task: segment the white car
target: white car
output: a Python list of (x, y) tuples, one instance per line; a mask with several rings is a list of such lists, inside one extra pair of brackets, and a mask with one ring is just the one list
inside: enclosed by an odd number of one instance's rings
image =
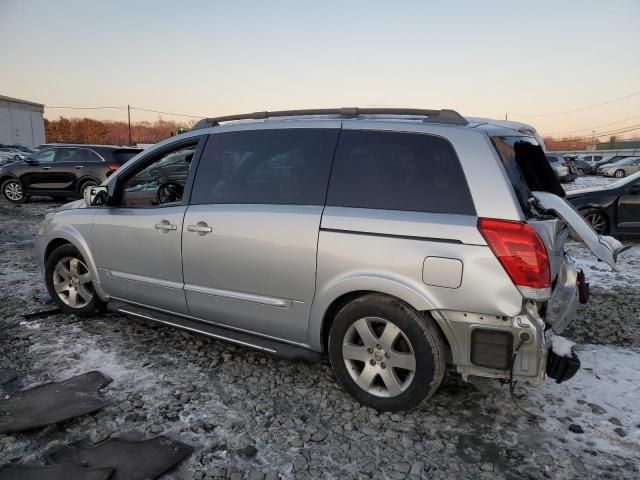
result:
[(0, 158), (5, 158), (11, 161), (16, 161), (26, 159), (29, 155), (25, 152), (14, 148), (8, 147), (0, 147)]

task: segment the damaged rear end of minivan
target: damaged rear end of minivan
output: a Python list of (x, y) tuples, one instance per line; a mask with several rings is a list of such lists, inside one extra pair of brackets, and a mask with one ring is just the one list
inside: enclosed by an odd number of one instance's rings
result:
[(500, 329), (483, 331), (480, 338), (472, 339), (469, 365), (457, 365), (462, 376), (473, 375), (512, 380), (525, 380), (532, 384), (539, 384), (547, 376), (559, 383), (571, 379), (579, 369), (580, 362), (569, 341), (560, 336), (575, 318), (579, 304), (589, 300), (589, 286), (583, 272), (575, 266), (565, 252), (565, 243), (571, 238), (584, 244), (597, 258), (616, 270), (616, 259), (623, 246), (614, 238), (597, 235), (580, 214), (564, 199), (565, 193), (546, 159), (542, 143), (530, 132), (485, 126), (510, 181), (525, 218), (522, 222), (486, 219), (479, 219), (478, 228), (489, 246), (523, 296), (523, 313), (514, 319), (510, 336)]

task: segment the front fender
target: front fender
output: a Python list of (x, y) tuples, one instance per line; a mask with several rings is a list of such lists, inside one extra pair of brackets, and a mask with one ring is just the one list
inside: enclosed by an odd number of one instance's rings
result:
[(93, 217), (96, 210), (83, 208), (59, 211), (49, 219), (45, 219), (37, 228), (34, 254), (39, 267), (44, 271), (46, 261), (45, 256), (50, 243), (63, 241), (71, 244), (77, 248), (81, 254), (93, 279), (92, 283), (99, 298), (104, 301), (108, 301), (108, 296), (102, 287), (97, 266), (91, 248), (91, 234)]

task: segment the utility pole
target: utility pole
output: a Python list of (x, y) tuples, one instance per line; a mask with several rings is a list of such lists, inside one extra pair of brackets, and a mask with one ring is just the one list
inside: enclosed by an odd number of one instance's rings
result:
[(505, 120), (508, 120), (508, 112), (506, 112), (505, 115)]
[(131, 127), (130, 107), (130, 105), (127, 106), (128, 116), (128, 142), (129, 146), (132, 146)]
[(592, 130), (592, 150), (595, 150), (595, 130)]

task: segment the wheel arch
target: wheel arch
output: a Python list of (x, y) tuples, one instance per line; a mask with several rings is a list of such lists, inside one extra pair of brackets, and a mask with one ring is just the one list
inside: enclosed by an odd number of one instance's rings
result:
[(429, 315), (438, 330), (441, 337), (447, 348), (451, 348), (450, 340), (445, 333), (447, 330), (443, 329), (438, 320), (429, 314), (429, 310), (417, 308), (409, 302), (402, 298), (392, 294), (382, 291), (372, 290), (354, 290), (343, 294), (333, 300), (325, 310), (322, 316), (320, 331), (321, 351), (325, 354), (328, 350), (328, 341), (331, 328), (336, 317), (340, 310), (350, 303), (364, 296), (372, 294), (383, 295), (387, 297), (392, 298), (406, 305), (417, 312), (421, 316)]
[(76, 190), (79, 194), (80, 193), (84, 184), (89, 181), (95, 182), (99, 185), (103, 182), (99, 179), (93, 176), (88, 175), (79, 178), (76, 183)]
[(19, 181), (22, 184), (21, 180), (16, 175), (9, 173), (0, 176), (0, 186), (6, 181), (12, 179)]
[(71, 245), (78, 249), (84, 260), (91, 274), (95, 290), (101, 300), (108, 301), (108, 295), (102, 288), (98, 271), (94, 258), (87, 242), (80, 233), (76, 229), (69, 225), (60, 225), (56, 231), (48, 234), (49, 238), (41, 251), (41, 256), (40, 263), (46, 270), (46, 264), (47, 260), (53, 251), (57, 248), (64, 245)]

